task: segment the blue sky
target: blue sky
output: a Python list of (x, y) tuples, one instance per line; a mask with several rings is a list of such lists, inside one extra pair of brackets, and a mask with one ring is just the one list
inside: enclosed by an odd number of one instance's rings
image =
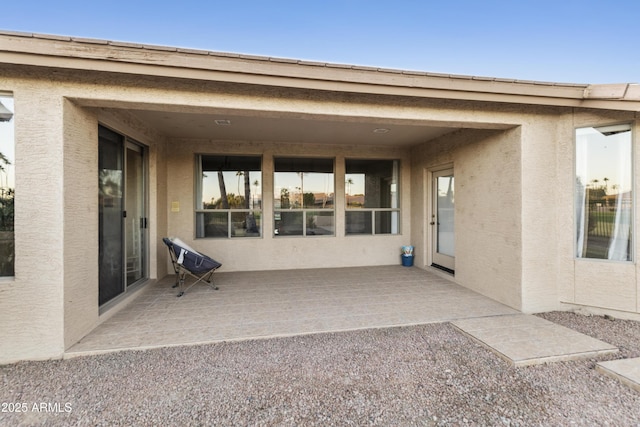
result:
[(264, 1), (162, 1), (38, 1), (4, 1), (0, 13), (0, 29), (14, 31), (65, 35), (310, 60), (446, 73), (558, 82), (595, 83), (640, 82), (640, 56), (638, 52), (640, 5), (639, 0), (555, 0), (551, 1), (503, 0), (376, 1), (372, 0)]

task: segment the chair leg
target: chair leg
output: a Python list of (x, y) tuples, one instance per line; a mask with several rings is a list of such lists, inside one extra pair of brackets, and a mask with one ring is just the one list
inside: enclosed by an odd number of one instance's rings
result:
[(192, 274), (189, 275), (197, 279), (192, 283), (185, 289), (184, 286), (185, 280), (187, 273), (182, 271), (180, 274), (180, 278), (179, 283), (180, 291), (177, 296), (178, 297), (182, 296), (190, 289), (197, 284), (201, 282), (205, 283), (209, 286), (214, 290), (219, 290), (218, 286), (214, 283), (212, 279), (213, 271), (201, 276), (196, 276)]
[(173, 288), (177, 288), (179, 285), (179, 274), (176, 270), (175, 276), (176, 274), (176, 279), (175, 284), (171, 287)]
[(205, 280), (206, 282), (211, 288), (215, 290), (219, 290), (218, 286), (216, 285), (215, 284), (212, 279), (213, 273), (214, 272), (210, 272)]
[(177, 297), (179, 297), (183, 296), (185, 292), (184, 288), (185, 274), (183, 273), (179, 274), (178, 273), (179, 280), (178, 278), (178, 283), (173, 287), (179, 286), (180, 290), (180, 291), (177, 295)]

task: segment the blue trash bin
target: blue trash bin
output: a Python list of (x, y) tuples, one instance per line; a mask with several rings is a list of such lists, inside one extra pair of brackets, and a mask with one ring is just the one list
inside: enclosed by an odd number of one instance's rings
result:
[(402, 263), (402, 265), (406, 267), (410, 267), (413, 266), (414, 260), (414, 256), (412, 255), (403, 255), (405, 254), (401, 255)]
[(414, 247), (410, 245), (406, 246), (402, 246), (401, 251), (401, 255), (402, 265), (408, 267), (414, 266), (413, 265), (414, 260), (413, 257), (413, 253)]

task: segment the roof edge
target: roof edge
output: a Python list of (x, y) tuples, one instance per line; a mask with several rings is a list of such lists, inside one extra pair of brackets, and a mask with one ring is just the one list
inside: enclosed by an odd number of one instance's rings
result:
[[(200, 79), (206, 73), (212, 73), (210, 78), (219, 78), (224, 73), (236, 75), (255, 76), (265, 85), (264, 78), (273, 77), (281, 86), (284, 79), (315, 81), (333, 84), (333, 90), (340, 90), (334, 83), (354, 84), (398, 88), (407, 96), (406, 89), (416, 89), (416, 95), (426, 88), (456, 94), (455, 99), (465, 99), (464, 93), (475, 93), (473, 99), (484, 93), (489, 101), (496, 95), (504, 100), (505, 95), (521, 99), (513, 102), (522, 103), (521, 97), (537, 98), (535, 104), (540, 104), (540, 98), (549, 98), (549, 105), (563, 105), (562, 99), (568, 100), (567, 105), (575, 106), (577, 100), (588, 104), (591, 100), (602, 108), (603, 103), (614, 101), (617, 106), (632, 101), (634, 105), (627, 105), (636, 111), (640, 110), (640, 85), (628, 83), (616, 84), (584, 84), (547, 82), (415, 71), (252, 55), (106, 40), (67, 36), (9, 31), (0, 29), (0, 53), (15, 54), (6, 63), (16, 60), (16, 55), (36, 55), (27, 61), (21, 57), (22, 65), (56, 66), (55, 58), (71, 59), (58, 66), (63, 68), (98, 70), (120, 72), (124, 64), (147, 67), (129, 71), (135, 74), (143, 74), (153, 67), (164, 67), (155, 71), (155, 75), (165, 75), (173, 77), (197, 78), (186, 74), (186, 70), (195, 70)], [(185, 70), (184, 76), (176, 70)], [(173, 71), (163, 73), (162, 69)], [(111, 62), (114, 66), (105, 66)], [(97, 67), (96, 62), (103, 64)]]
[(58, 41), (138, 49), (145, 50), (171, 52), (227, 58), (233, 58), (246, 60), (279, 63), (308, 66), (378, 72), (380, 73), (401, 74), (471, 80), (523, 84), (532, 84), (546, 86), (586, 87), (590, 85), (583, 83), (552, 82), (496, 77), (444, 73), (369, 66), (352, 64), (327, 62), (299, 59), (217, 51), (138, 43), (91, 38), (13, 31), (0, 29), (0, 35)]

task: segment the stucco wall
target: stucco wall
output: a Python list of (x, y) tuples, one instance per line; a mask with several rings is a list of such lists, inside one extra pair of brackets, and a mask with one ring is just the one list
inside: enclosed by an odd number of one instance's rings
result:
[(522, 264), (521, 194), (520, 127), (497, 134), (480, 136), (473, 144), (464, 145), (457, 150), (454, 165), (454, 172), (456, 176), (456, 237), (457, 279), (461, 284), (515, 308), (521, 308), (521, 285), (520, 281)]
[[(412, 212), (412, 241), (417, 242), (418, 261), (423, 265), (430, 265), (430, 228), (420, 228), (430, 216), (429, 179), (430, 169), (449, 164), (453, 165), (456, 178), (456, 282), (526, 312), (537, 312), (578, 307), (614, 311), (620, 316), (637, 318), (640, 313), (640, 291), (637, 262), (614, 262), (575, 258), (574, 157), (574, 132), (577, 127), (633, 122), (634, 126), (635, 171), (640, 170), (638, 160), (638, 124), (634, 113), (539, 107), (518, 111), (518, 129), (493, 134), (478, 130), (469, 130), (447, 135), (414, 148), (412, 173), (414, 205), (421, 205)], [(511, 110), (499, 115), (501, 121), (509, 121)], [(637, 237), (634, 241), (635, 259), (638, 253)], [(640, 226), (636, 213), (634, 230)], [(636, 189), (640, 182), (635, 173)], [(424, 181), (424, 187), (415, 185)]]
[[(115, 115), (80, 106), (70, 99), (90, 93), (97, 97), (110, 98), (118, 89), (103, 82), (102, 90), (90, 83), (71, 82), (67, 76), (30, 70), (6, 70), (0, 80), (0, 88), (13, 92), (15, 104), (16, 183), (15, 228), (16, 250), (15, 278), (0, 278), (0, 362), (61, 357), (66, 348), (74, 343), (99, 323), (98, 300), (97, 129), (99, 113), (101, 121), (149, 146), (149, 173), (150, 234), (149, 277), (154, 278), (166, 275), (165, 251), (158, 243), (158, 237), (166, 233), (166, 214), (158, 214), (157, 205), (166, 206), (166, 173), (161, 158), (165, 149), (162, 137), (123, 115)], [(158, 269), (158, 256), (162, 263)]]
[(571, 111), (567, 109), (558, 110), (525, 117), (521, 130), (521, 182), (522, 210), (521, 216), (522, 234), (522, 311), (531, 313), (555, 310), (559, 308), (558, 297), (558, 255), (556, 242), (553, 236), (563, 232), (569, 232), (570, 228), (562, 230), (556, 228), (557, 220), (556, 197), (570, 197), (563, 188), (558, 186), (558, 168), (574, 170), (571, 164), (557, 164), (557, 153), (563, 142), (572, 138)]
[[(423, 266), (432, 264), (430, 256), (432, 249), (431, 235), (433, 231), (428, 224), (431, 210), (430, 172), (452, 164), (454, 169), (455, 183), (455, 247), (456, 267), (454, 280), (461, 285), (516, 308), (521, 308), (521, 226), (520, 222), (521, 206), (520, 179), (521, 173), (520, 150), (520, 129), (501, 131), (468, 129), (430, 141), (412, 151), (414, 180), (423, 180), (425, 185), (414, 191), (414, 200), (418, 198), (422, 201), (424, 216), (413, 216), (414, 240), (418, 246), (419, 260)], [(417, 231), (422, 225), (422, 232)]]
[(78, 107), (68, 100), (64, 100), (64, 134), (63, 138), (64, 156), (64, 202), (62, 218), (64, 226), (64, 239), (60, 242), (64, 256), (64, 338), (65, 348), (76, 342), (96, 326), (98, 319), (98, 307), (96, 303), (98, 299), (98, 207), (97, 203), (98, 185), (97, 179), (98, 167), (98, 135), (97, 120), (94, 113)]
[(15, 278), (3, 279), (0, 283), (0, 360), (4, 362), (22, 359), (41, 359), (60, 355), (63, 350), (63, 336), (64, 318), (63, 307), (64, 253), (64, 218), (63, 147), (63, 100), (53, 91), (42, 90), (42, 85), (32, 81), (21, 79), (7, 84), (0, 81), (1, 88), (14, 91), (15, 111), (14, 119), (16, 151), (15, 162), (16, 193), (15, 200)]

